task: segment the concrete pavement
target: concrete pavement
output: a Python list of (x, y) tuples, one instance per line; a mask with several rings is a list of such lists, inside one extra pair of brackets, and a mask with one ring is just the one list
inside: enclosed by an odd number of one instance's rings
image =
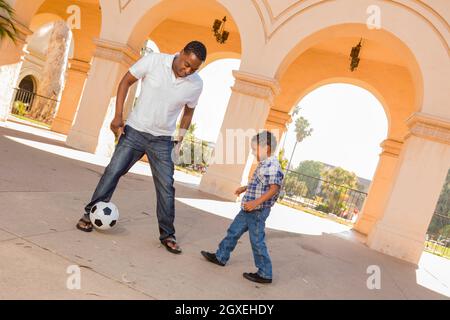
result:
[[(448, 299), (450, 295), (450, 261), (425, 254), (419, 267), (371, 250), (364, 245), (364, 239), (344, 226), (284, 207), (277, 205), (268, 221), (267, 240), (274, 266), (274, 283), (267, 286), (254, 284), (242, 278), (242, 272), (255, 271), (247, 234), (242, 238), (228, 265), (223, 268), (205, 262), (199, 252), (204, 249), (214, 250), (224, 235), (232, 217), (237, 213), (238, 204), (226, 202), (195, 190), (198, 179), (178, 172), (176, 176), (177, 184), (176, 223), (178, 240), (184, 251), (180, 256), (172, 255), (159, 245), (157, 228), (155, 194), (150, 171), (147, 164), (139, 162), (121, 181), (112, 201), (119, 207), (121, 215), (118, 227), (110, 232), (85, 234), (75, 229), (75, 224), (96, 185), (108, 159), (69, 149), (63, 143), (65, 136), (9, 122), (0, 124), (0, 213), (0, 299)], [(66, 285), (69, 275), (66, 269), (72, 265), (81, 266), (81, 290), (69, 290)], [(370, 290), (367, 286), (367, 267), (379, 266), (381, 273), (381, 290)]]

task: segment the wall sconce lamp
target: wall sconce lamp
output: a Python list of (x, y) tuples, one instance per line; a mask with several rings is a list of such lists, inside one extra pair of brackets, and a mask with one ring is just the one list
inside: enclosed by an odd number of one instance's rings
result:
[(224, 31), (225, 24), (227, 20), (225, 15), (225, 17), (221, 20), (216, 19), (214, 22), (213, 27), (213, 31), (217, 41), (218, 42), (222, 44), (224, 44), (227, 40), (229, 36), (229, 32), (228, 31)]
[(362, 39), (361, 39), (357, 46), (353, 47), (352, 48), (350, 56), (351, 60), (350, 66), (350, 70), (353, 72), (354, 70), (358, 68), (360, 60), (359, 56), (362, 45)]

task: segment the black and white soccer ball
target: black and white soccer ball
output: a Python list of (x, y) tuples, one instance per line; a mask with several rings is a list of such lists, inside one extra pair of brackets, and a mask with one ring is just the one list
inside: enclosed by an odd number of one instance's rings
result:
[(109, 202), (108, 203), (104, 202), (99, 202), (91, 208), (90, 215), (90, 219), (93, 225), (96, 229), (103, 230), (107, 230), (113, 228), (117, 224), (119, 217), (119, 211), (117, 207), (113, 203)]

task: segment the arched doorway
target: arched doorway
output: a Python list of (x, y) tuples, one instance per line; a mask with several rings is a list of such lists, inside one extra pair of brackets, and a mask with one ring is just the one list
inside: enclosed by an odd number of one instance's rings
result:
[[(379, 154), (378, 164), (365, 201), (357, 220), (354, 229), (363, 234), (368, 235), (373, 233), (378, 222), (382, 220), (396, 177), (396, 171), (400, 164), (400, 155), (408, 132), (407, 119), (419, 110), (421, 92), (420, 75), (414, 74), (417, 70), (411, 52), (404, 44), (387, 31), (378, 30), (375, 36), (368, 32), (365, 25), (338, 25), (319, 31), (311, 35), (304, 41), (311, 45), (302, 49), (296, 57), (289, 54), (285, 60), (288, 64), (281, 64), (277, 73), (280, 80), (281, 94), (275, 98), (273, 109), (283, 112), (288, 112), (298, 101), (318, 87), (331, 81), (350, 83), (361, 87), (371, 92), (380, 102), (385, 112), (388, 122), (388, 128), (387, 135), (383, 141), (379, 141), (382, 150)], [(350, 53), (361, 42), (362, 46), (358, 68), (352, 71)], [(360, 37), (354, 36), (355, 33), (364, 34), (362, 41)], [(302, 41), (295, 50), (304, 45)], [(327, 118), (327, 113), (322, 116)]]
[(35, 95), (37, 91), (37, 82), (35, 78), (31, 75), (27, 75), (21, 80), (15, 93), (14, 102), (12, 110), (13, 114), (23, 115), (30, 111), (33, 105), (35, 99)]
[[(181, 50), (189, 41), (196, 40), (203, 42), (208, 47), (208, 55), (213, 59), (208, 59), (206, 65), (216, 59), (225, 58), (235, 58), (240, 55), (241, 47), (239, 31), (230, 13), (223, 5), (216, 1), (200, 1), (188, 2), (178, 1), (147, 3), (146, 7), (139, 10), (139, 15), (132, 15), (132, 6), (128, 7), (120, 13), (123, 19), (129, 18), (129, 24), (123, 33), (117, 33), (117, 21), (113, 19), (112, 11), (110, 17), (104, 17), (103, 26), (101, 36), (107, 39), (98, 42), (100, 59), (94, 59), (93, 65), (98, 64), (100, 73), (91, 75), (92, 84), (87, 84), (80, 106), (79, 111), (67, 140), (69, 146), (103, 154), (110, 154), (114, 144), (114, 138), (107, 126), (105, 115), (111, 114), (114, 107), (116, 90), (118, 83), (131, 65), (139, 58), (144, 43), (149, 39), (155, 42), (161, 52), (172, 54)], [(215, 19), (221, 19), (227, 15), (227, 22), (226, 29), (229, 33), (228, 40), (223, 44), (216, 41), (212, 28)], [(107, 70), (114, 70), (114, 76), (109, 76), (106, 82), (94, 83), (104, 76), (99, 65), (110, 65)], [(116, 55), (125, 58), (112, 61), (112, 54), (107, 55), (105, 51), (121, 52)], [(92, 105), (96, 105), (99, 109), (96, 116), (92, 117)], [(105, 87), (104, 95), (99, 96), (98, 91), (99, 86)], [(103, 7), (104, 13), (116, 9)]]
[(28, 75), (21, 80), (19, 84), (19, 89), (25, 90), (32, 93), (36, 92), (37, 87), (36, 84), (36, 80), (33, 76), (29, 75)]
[[(295, 110), (295, 115), (281, 143), (280, 148), (284, 155), (285, 179), (282, 202), (303, 211), (317, 211), (318, 215), (325, 216), (342, 223), (349, 225), (355, 222), (361, 212), (373, 178), (381, 150), (380, 144), (388, 137), (388, 121), (382, 104), (371, 92), (358, 86), (345, 83), (330, 83), (318, 87), (302, 98)], [(301, 133), (305, 120), (308, 124), (308, 130), (312, 129), (311, 136), (305, 136)]]

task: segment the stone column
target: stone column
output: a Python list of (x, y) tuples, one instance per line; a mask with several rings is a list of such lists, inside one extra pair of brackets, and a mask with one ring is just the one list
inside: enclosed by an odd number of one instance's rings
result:
[(276, 136), (278, 144), (277, 147), (277, 155), (282, 146), (281, 142), (288, 128), (288, 125), (292, 122), (292, 118), (290, 114), (286, 112), (277, 110), (271, 108), (264, 128), (274, 133)]
[(57, 106), (57, 102), (53, 100), (59, 100), (65, 80), (65, 72), (67, 65), (69, 51), (72, 38), (72, 34), (65, 21), (56, 21), (54, 24), (52, 33), (49, 42), (46, 60), (40, 80), (40, 85), (38, 89), (38, 94), (44, 97), (54, 99), (50, 100), (41, 97), (34, 105), (30, 113), (33, 118), (50, 124), (54, 117)]
[(398, 171), (382, 218), (369, 234), (367, 243), (369, 247), (386, 254), (417, 264), (422, 254), (425, 240), (425, 235), (435, 210), (441, 190), (450, 166), (450, 119), (444, 119), (422, 113), (416, 113), (407, 122), (410, 131), (406, 139), (399, 158)]
[[(200, 185), (200, 190), (230, 200), (235, 200), (234, 191), (238, 186), (247, 182), (248, 173), (251, 166), (251, 162), (249, 140), (250, 136), (259, 130), (264, 128), (274, 98), (279, 92), (279, 83), (274, 79), (239, 71), (236, 71), (232, 73), (236, 79), (229, 102), (220, 133), (219, 138), (216, 144), (214, 163), (209, 167), (208, 171), (203, 178)], [(233, 140), (233, 135), (238, 137)]]
[[(109, 109), (115, 108), (115, 99), (119, 82), (126, 73), (131, 65), (135, 63), (140, 57), (139, 53), (124, 44), (98, 39), (93, 39), (97, 47), (95, 51), (92, 66), (87, 79), (85, 88), (83, 93), (75, 120), (67, 138), (66, 143), (68, 146), (93, 153), (97, 151), (98, 142), (100, 137), (100, 132), (104, 123), (105, 117)], [(114, 143), (114, 139), (111, 132), (110, 143)]]
[(27, 36), (31, 35), (32, 31), (15, 20), (15, 25), (18, 31), (18, 35), (15, 45), (14, 42), (8, 39), (4, 39), (0, 44), (0, 121), (6, 121), (10, 112), (14, 95), (14, 88), (16, 88), (18, 79), (24, 56), (27, 54), (26, 49), (26, 40)]
[[(287, 112), (276, 110), (273, 108), (271, 108), (267, 119), (265, 124), (264, 129), (271, 131), (275, 135), (277, 139), (277, 147), (274, 153), (277, 157), (282, 147), (282, 141), (284, 137), (287, 132), (288, 126), (292, 121), (292, 117)], [(253, 161), (248, 177), (250, 180), (257, 166), (257, 162)]]
[(399, 141), (391, 139), (387, 139), (381, 144), (382, 150), (374, 177), (368, 192), (368, 196), (365, 201), (363, 209), (354, 227), (354, 229), (363, 234), (368, 235), (377, 221), (382, 218), (391, 191), (395, 176), (399, 155), (401, 151), (403, 143)]
[(85, 85), (89, 69), (90, 69), (90, 63), (88, 62), (75, 59), (70, 59), (68, 65), (66, 82), (59, 107), (57, 111), (56, 116), (52, 124), (51, 130), (63, 134), (68, 134), (72, 125)]

